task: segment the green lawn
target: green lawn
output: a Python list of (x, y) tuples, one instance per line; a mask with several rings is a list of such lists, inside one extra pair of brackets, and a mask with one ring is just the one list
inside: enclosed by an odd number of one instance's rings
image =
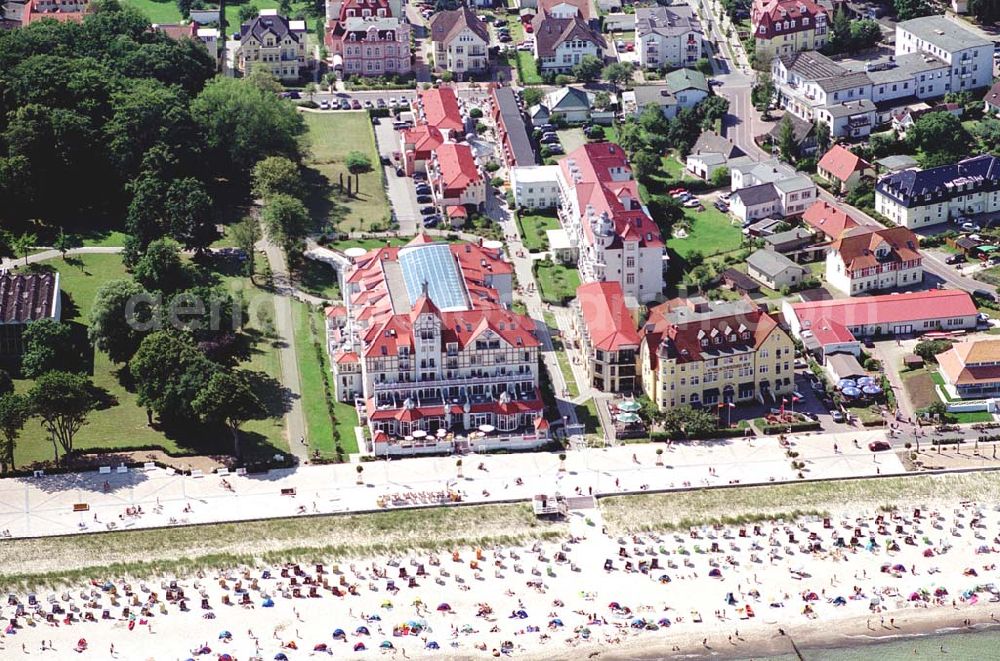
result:
[[(198, 438), (186, 433), (182, 437), (168, 436), (163, 430), (147, 426), (145, 410), (137, 405), (135, 394), (124, 387), (118, 377), (119, 366), (112, 364), (104, 353), (88, 350), (84, 358), (86, 363), (92, 362), (90, 374), (95, 385), (108, 393), (114, 405), (92, 413), (75, 438), (75, 447), (79, 449), (129, 447), (157, 445), (172, 453), (192, 453), (195, 447), (212, 449), (212, 441), (218, 443), (218, 451), (228, 452), (230, 447), (228, 435), (223, 438), (214, 430), (210, 438)], [(86, 254), (66, 261), (55, 259), (47, 263), (60, 272), (60, 285), (63, 295), (62, 320), (71, 325), (82, 341), (85, 336), (90, 307), (98, 288), (109, 280), (128, 277), (119, 255), (103, 254)], [(270, 341), (255, 334), (258, 322), (253, 310), (270, 308), (273, 319), (273, 295), (249, 287), (247, 278), (223, 278), (223, 285), (243, 288), (251, 311), (247, 329), (253, 334), (248, 360), (240, 366), (261, 371), (275, 378), (279, 377), (277, 350)], [(244, 426), (244, 447), (249, 452), (270, 452), (288, 449), (283, 436), (283, 419), (277, 417), (261, 421), (252, 421)], [(53, 452), (51, 443), (37, 421), (30, 421), (23, 431), (15, 455), (18, 467), (36, 461), (52, 460)], [(16, 380), (16, 389), (23, 393), (31, 387), (31, 381)], [(264, 442), (274, 447), (263, 446), (256, 450)]]
[(570, 397), (576, 398), (579, 394), (579, 388), (567, 354), (565, 350), (558, 324), (556, 320), (555, 315), (550, 312), (543, 312), (544, 323), (551, 329), (553, 348)]
[(552, 229), (559, 229), (561, 225), (554, 214), (522, 214), (518, 216), (524, 246), (531, 252), (543, 251), (549, 249), (546, 231)]
[(518, 71), (521, 85), (538, 85), (543, 83), (542, 79), (538, 71), (536, 62), (533, 53), (524, 51), (516, 51), (516, 64)]
[[(386, 227), (390, 213), (390, 206), (384, 190), (371, 121), (367, 112), (363, 111), (333, 113), (304, 113), (310, 154), (304, 162), (312, 174), (318, 173), (328, 185), (319, 187), (324, 193), (310, 195), (307, 201), (314, 218), (318, 223), (327, 224), (343, 232), (372, 230)], [(369, 156), (374, 170), (359, 176), (360, 192), (354, 191), (350, 197), (338, 190), (341, 175), (346, 183), (349, 175), (343, 162), (350, 151), (360, 151)]]
[(515, 45), (523, 41), (525, 37), (524, 27), (518, 16), (512, 15), (507, 15), (507, 24), (512, 40), (510, 43)]
[(584, 404), (576, 406), (576, 413), (578, 422), (584, 425), (585, 433), (590, 434), (599, 434), (601, 430), (600, 418), (598, 417), (596, 401), (592, 398), (587, 400)]
[(389, 238), (352, 239), (330, 242), (325, 247), (342, 252), (353, 247), (359, 247), (370, 250), (386, 246), (387, 244), (391, 246), (402, 246), (412, 239), (409, 237), (393, 237)]
[(691, 230), (686, 238), (669, 238), (667, 242), (668, 247), (679, 255), (685, 257), (696, 251), (706, 257), (738, 249), (742, 241), (742, 233), (740, 227), (730, 222), (730, 217), (709, 205), (702, 211), (685, 208), (684, 213), (691, 221)]
[(306, 435), (311, 450), (317, 450), (324, 456), (332, 455), (335, 443), (334, 438), (333, 422), (326, 404), (324, 374), (326, 369), (325, 342), (321, 310), (315, 316), (309, 305), (300, 301), (292, 300), (293, 325), (301, 391), (301, 403), (307, 430)]
[(316, 296), (321, 297), (329, 301), (336, 301), (341, 299), (341, 295), (337, 273), (332, 266), (324, 262), (310, 259), (303, 259), (301, 264), (295, 275), (296, 282), (300, 290)]
[(556, 131), (565, 153), (570, 153), (574, 151), (579, 147), (589, 142), (582, 128), (569, 128)]
[[(152, 23), (164, 24), (179, 23), (182, 19), (176, 2), (169, 0), (124, 0), (123, 4), (134, 7), (144, 13)], [(251, 0), (245, 3), (227, 5), (227, 18), (233, 31), (238, 31), (239, 23), (238, 15), (240, 7), (244, 4), (254, 5), (259, 9), (278, 8), (280, 3), (275, 0)], [(293, 16), (297, 11), (307, 9), (309, 2), (292, 2)], [(304, 18), (307, 22), (307, 27), (311, 33), (315, 18), (303, 14)]]
[(976, 273), (973, 278), (982, 282), (996, 286), (1000, 286), (1000, 266), (994, 266)]
[(542, 299), (546, 302), (558, 305), (565, 303), (576, 296), (576, 291), (580, 284), (579, 274), (576, 269), (546, 261), (542, 261), (535, 264), (535, 276)]
[(967, 424), (993, 421), (993, 415), (987, 411), (974, 411), (970, 412), (959, 412), (947, 414), (947, 417), (951, 422), (963, 424)]

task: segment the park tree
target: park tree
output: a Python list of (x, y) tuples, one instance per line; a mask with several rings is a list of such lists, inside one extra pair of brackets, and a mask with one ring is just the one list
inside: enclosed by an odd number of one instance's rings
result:
[(249, 276), (252, 283), (255, 274), (256, 244), (261, 238), (260, 224), (253, 217), (245, 217), (241, 221), (230, 228), (230, 234), (238, 248), (242, 250), (246, 256), (244, 263), (244, 274)]
[(659, 156), (645, 149), (641, 149), (631, 156), (630, 160), (634, 176), (640, 181), (645, 181), (653, 174), (657, 172), (661, 165)]
[(212, 200), (207, 191), (205, 184), (191, 176), (170, 182), (166, 190), (163, 211), (165, 224), (168, 229), (167, 234), (176, 240), (186, 249), (200, 252), (206, 249), (217, 237), (217, 231), (212, 219)]
[(133, 274), (137, 282), (150, 291), (155, 291), (165, 293), (172, 293), (183, 288), (188, 281), (188, 274), (181, 257), (179, 244), (172, 239), (162, 238), (151, 242), (134, 267)]
[(850, 27), (851, 53), (873, 48), (878, 45), (882, 37), (881, 29), (879, 25), (876, 21), (869, 19), (858, 20), (852, 21)]
[(44, 373), (55, 369), (72, 370), (79, 364), (79, 356), (75, 350), (70, 326), (51, 318), (43, 318), (26, 325), (22, 334), (23, 351), (21, 357), (21, 372), (26, 378), (33, 379)]
[(751, 95), (751, 100), (756, 110), (767, 117), (769, 113), (769, 107), (775, 94), (775, 90), (773, 82), (769, 73), (763, 73), (758, 76), (758, 83), (752, 88)]
[[(609, 93), (603, 90), (601, 90), (595, 93), (593, 101), (593, 107), (598, 110), (606, 110), (611, 104), (611, 99)], [(595, 125), (596, 129), (599, 125)]]
[(896, 14), (897, 20), (902, 21), (925, 16), (932, 14), (934, 10), (929, 6), (925, 0), (893, 0), (893, 7)]
[(573, 66), (572, 71), (573, 76), (580, 82), (593, 82), (600, 78), (603, 66), (603, 61), (599, 58), (593, 55), (587, 55), (583, 56), (577, 64)]
[(252, 173), (252, 186), (251, 190), (254, 196), (265, 201), (275, 194), (283, 194), (297, 197), (302, 194), (302, 181), (298, 166), (294, 161), (282, 156), (268, 156), (257, 163), (254, 167)]
[(180, 13), (182, 18), (186, 20), (189, 19), (191, 10), (193, 5), (193, 0), (176, 0), (176, 4)]
[(175, 330), (161, 330), (150, 333), (142, 340), (137, 351), (129, 362), (129, 370), (135, 384), (138, 404), (146, 409), (148, 421), (151, 425), (154, 412), (162, 421), (180, 421), (197, 419), (192, 404), (218, 366), (198, 351), (190, 337)]
[(23, 256), (27, 266), (28, 262), (28, 258), (33, 247), (39, 242), (36, 234), (26, 232), (16, 236), (12, 242), (12, 249), (16, 256)]
[(1000, 3), (995, 0), (969, 0), (968, 5), (968, 12), (975, 17), (980, 24), (987, 25), (1000, 21)]
[(6, 370), (0, 369), (0, 397), (14, 391), (14, 385), (13, 380), (10, 375)]
[(711, 182), (713, 186), (718, 188), (730, 186), (731, 176), (729, 168), (722, 166), (724, 167), (719, 167), (714, 170), (711, 175)]
[(89, 315), (88, 339), (98, 349), (106, 353), (113, 363), (122, 364), (127, 363), (135, 353), (143, 337), (153, 326), (154, 316), (156, 314), (154, 298), (138, 283), (129, 279), (120, 279), (107, 282), (98, 289)]
[(604, 67), (601, 74), (602, 78), (610, 83), (617, 89), (631, 81), (634, 74), (634, 70), (631, 64), (624, 62), (614, 62)]
[(31, 416), (31, 409), (27, 398), (13, 393), (7, 393), (0, 396), (0, 474), (6, 473), (15, 469), (14, 453), (16, 445), (23, 427)]
[(68, 234), (61, 228), (56, 238), (53, 244), (53, 247), (60, 252), (63, 259), (65, 260), (68, 252), (79, 247), (83, 244), (75, 234)]
[(294, 159), (299, 157), (298, 137), (304, 132), (304, 121), (294, 107), (271, 92), (260, 88), (250, 80), (219, 77), (210, 82), (191, 104), (191, 111), (201, 129), (209, 162), (215, 172), (244, 177), (256, 163), (268, 155), (281, 154)]
[(230, 372), (219, 370), (212, 375), (193, 402), (193, 408), (205, 421), (225, 424), (231, 432), (233, 441), (233, 452), (236, 457), (241, 457), (240, 429), (246, 422), (256, 419), (263, 419), (267, 417), (267, 410), (253, 389), (247, 374), (242, 369)]
[(661, 235), (665, 240), (671, 236), (672, 230), (675, 223), (684, 218), (685, 215), (682, 206), (674, 199), (665, 195), (652, 195), (649, 199), (647, 206), (650, 216), (660, 231)]
[(668, 435), (675, 437), (693, 438), (704, 437), (717, 429), (717, 418), (711, 413), (702, 409), (694, 409), (689, 406), (678, 406), (668, 410), (663, 417), (663, 426)]
[(71, 453), (74, 447), (74, 439), (77, 433), (87, 421), (89, 414), (97, 408), (98, 402), (93, 385), (89, 379), (82, 375), (63, 371), (50, 371), (38, 377), (27, 396), (33, 416), (39, 418), (43, 427), (48, 432), (53, 446), (55, 463), (59, 463), (59, 450), (61, 446), (64, 455)]
[(914, 349), (914, 354), (918, 355), (927, 363), (937, 363), (936, 356), (952, 348), (953, 342), (946, 340), (925, 340), (918, 343)]
[(238, 19), (241, 24), (250, 22), (259, 15), (259, 10), (254, 4), (246, 4), (240, 6), (238, 13)]
[(702, 100), (697, 107), (702, 117), (701, 126), (702, 130), (714, 130), (717, 120), (723, 120), (728, 112), (729, 102), (725, 97), (717, 96), (711, 96)]
[(372, 163), (370, 158), (364, 152), (353, 150), (346, 155), (345, 161), (345, 165), (350, 173), (356, 175), (372, 171)]
[(971, 138), (959, 119), (950, 113), (941, 111), (922, 115), (908, 132), (907, 143), (918, 152), (918, 157), (923, 167), (928, 168), (955, 162), (968, 154)]
[(840, 7), (834, 12), (829, 31), (830, 37), (828, 42), (827, 51), (833, 54), (846, 52), (850, 50), (851, 46), (851, 21), (843, 7)]
[(798, 155), (799, 147), (795, 139), (794, 130), (790, 119), (787, 116), (782, 119), (779, 129), (778, 144), (782, 159), (788, 162), (792, 162), (797, 159)]
[(270, 240), (284, 249), (287, 254), (297, 249), (306, 235), (310, 224), (309, 212), (301, 201), (288, 195), (279, 194), (273, 196), (264, 208), (262, 215), (262, 219)]
[(991, 153), (994, 155), (1000, 155), (1000, 120), (992, 118), (985, 118), (980, 121), (974, 123), (970, 129), (970, 133), (975, 143), (975, 147), (976, 153)]
[(543, 93), (541, 89), (536, 87), (528, 87), (522, 90), (522, 96), (524, 104), (527, 107), (537, 105), (542, 101)]
[(816, 120), (814, 129), (819, 153), (824, 153), (829, 149), (831, 142), (831, 134), (829, 124), (818, 120)]

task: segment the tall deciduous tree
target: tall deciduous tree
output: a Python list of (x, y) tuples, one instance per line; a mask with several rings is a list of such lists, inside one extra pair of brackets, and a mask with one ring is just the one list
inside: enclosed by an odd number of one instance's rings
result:
[(65, 456), (73, 451), (75, 436), (82, 426), (86, 424), (88, 415), (96, 409), (98, 403), (94, 393), (93, 385), (89, 379), (81, 375), (62, 371), (51, 371), (40, 376), (28, 394), (32, 414), (41, 420), (41, 424), (49, 433), (54, 452), (54, 460), (58, 463), (60, 446)]
[(5, 473), (15, 469), (14, 454), (15, 448), (21, 432), (24, 426), (31, 415), (31, 409), (27, 398), (13, 393), (8, 393), (0, 396), (0, 473)]
[(120, 364), (127, 363), (134, 354), (144, 336), (151, 330), (155, 307), (153, 298), (141, 285), (129, 279), (121, 279), (107, 282), (98, 289), (90, 312), (88, 334), (89, 339), (97, 349), (104, 351), (112, 362)]
[(280, 156), (270, 156), (260, 161), (254, 166), (252, 174), (252, 194), (266, 202), (274, 194), (284, 194), (298, 197), (302, 192), (302, 180), (298, 165), (290, 159)]
[(28, 257), (32, 249), (38, 243), (37, 235), (30, 233), (24, 233), (17, 236), (13, 239), (12, 246), (15, 255), (24, 257), (26, 266), (28, 263)]
[(308, 229), (310, 220), (308, 211), (301, 201), (288, 195), (277, 194), (273, 196), (264, 208), (262, 218), (270, 239), (275, 243), (279, 245), (287, 252), (292, 252), (297, 248), (305, 236)]
[(194, 410), (205, 420), (223, 423), (229, 428), (233, 439), (233, 452), (236, 457), (241, 457), (240, 429), (248, 420), (267, 418), (267, 412), (262, 402), (252, 389), (250, 380), (242, 370), (227, 372), (221, 370), (214, 373), (199, 393), (193, 404)]
[(129, 362), (129, 369), (136, 386), (138, 405), (145, 407), (151, 425), (154, 411), (162, 420), (179, 420), (192, 419), (196, 415), (191, 405), (214, 372), (219, 368), (196, 349), (190, 338), (179, 332), (165, 330), (151, 333), (143, 339), (136, 353)]
[(572, 71), (573, 75), (581, 82), (592, 82), (599, 79), (603, 68), (603, 63), (601, 59), (593, 55), (584, 55), (577, 64), (573, 66)]
[(21, 357), (21, 373), (28, 378), (36, 378), (46, 372), (56, 369), (70, 370), (80, 361), (74, 350), (71, 327), (56, 320), (49, 318), (43, 318), (28, 324), (24, 329), (22, 335), (23, 351)]
[(790, 119), (786, 116), (780, 123), (779, 130), (778, 144), (782, 159), (788, 162), (792, 162), (798, 157), (798, 144), (795, 139), (794, 128)]
[(356, 175), (362, 173), (368, 172), (372, 170), (372, 163), (370, 158), (365, 153), (354, 150), (348, 153), (345, 159), (345, 165), (350, 173)]
[(207, 248), (218, 235), (212, 220), (212, 202), (204, 184), (195, 178), (188, 177), (175, 180), (168, 186), (165, 197), (163, 211), (170, 236), (177, 240), (184, 248), (201, 252)]
[(244, 273), (249, 276), (252, 283), (255, 274), (256, 244), (261, 238), (260, 224), (254, 218), (246, 217), (238, 223), (230, 228), (230, 235), (238, 247), (243, 250), (247, 257), (244, 263), (245, 268)]
[(172, 239), (164, 238), (151, 242), (145, 252), (135, 265), (133, 272), (136, 280), (150, 291), (157, 291), (165, 293), (172, 293), (184, 287), (188, 279), (188, 275), (180, 256), (180, 245)]

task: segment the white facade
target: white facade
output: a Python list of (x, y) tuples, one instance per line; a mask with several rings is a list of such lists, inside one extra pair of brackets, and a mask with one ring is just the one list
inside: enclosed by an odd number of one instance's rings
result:
[(701, 57), (703, 50), (703, 36), (701, 27), (693, 11), (684, 4), (665, 7), (643, 8), (636, 8), (635, 49), (639, 64), (644, 68), (681, 67), (692, 65)]
[(912, 53), (927, 53), (941, 59), (950, 66), (951, 78), (943, 93), (969, 90), (990, 85), (992, 81), (993, 65), (993, 44), (944, 16), (930, 16), (902, 22), (896, 25), (895, 50), (896, 56)]
[(537, 52), (537, 38), (536, 41), (536, 58), (541, 60), (540, 73), (549, 72), (568, 72), (588, 54), (603, 60), (601, 47), (593, 41), (581, 39), (572, 39), (564, 41), (556, 46), (553, 56), (539, 58)]
[(825, 281), (838, 290), (853, 296), (868, 292), (892, 290), (919, 284), (923, 278), (923, 269), (920, 262), (899, 264), (895, 263), (880, 265), (852, 274), (847, 271), (840, 253), (831, 250), (827, 255), (825, 265)]
[(555, 165), (546, 166), (521, 166), (512, 168), (510, 172), (511, 186), (516, 207), (534, 210), (539, 209), (550, 209), (558, 206), (560, 192), (558, 178), (559, 167)]
[(816, 187), (812, 180), (806, 175), (799, 174), (793, 177), (776, 182), (774, 186), (778, 196), (778, 211), (784, 217), (801, 215), (816, 199)]

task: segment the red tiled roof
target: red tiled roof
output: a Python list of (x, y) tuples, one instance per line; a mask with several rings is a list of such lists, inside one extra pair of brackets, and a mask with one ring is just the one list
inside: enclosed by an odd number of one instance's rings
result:
[(977, 316), (977, 307), (966, 291), (945, 289), (845, 299), (840, 299), (792, 304), (792, 308), (803, 329), (807, 329), (825, 319), (849, 328), (854, 326), (911, 322), (925, 320)]
[(804, 212), (802, 219), (805, 224), (833, 239), (839, 237), (846, 230), (859, 226), (858, 222), (839, 208), (821, 200), (817, 200)]
[[(858, 227), (847, 230), (831, 245), (831, 249), (839, 255), (849, 273), (887, 263), (922, 262), (922, 257), (918, 249), (918, 240), (914, 233), (905, 227), (884, 228)], [(888, 246), (888, 254), (880, 260), (876, 255), (876, 249)]]
[(819, 161), (818, 168), (826, 171), (842, 182), (847, 181), (854, 172), (872, 168), (871, 164), (841, 145), (837, 144), (830, 148)]
[(195, 38), (197, 35), (198, 24), (192, 21), (189, 25), (173, 24), (152, 24), (152, 30), (162, 33), (174, 40), (179, 40), (185, 38)]
[(424, 121), (429, 125), (441, 130), (451, 130), (464, 133), (464, 124), (454, 88), (443, 86), (439, 88), (433, 88), (419, 91), (418, 97), (424, 113)]
[(937, 355), (937, 360), (941, 370), (952, 385), (967, 385), (1000, 382), (1000, 340), (976, 340), (957, 343), (949, 350)]
[[(606, 212), (611, 219), (617, 235), (639, 240), (640, 247), (651, 247), (664, 245), (659, 230), (654, 222), (646, 214), (641, 206), (637, 183), (631, 174), (631, 168), (623, 149), (613, 142), (587, 143), (573, 151), (559, 162), (563, 175), (573, 188), (573, 192), (577, 197), (579, 210), (584, 210), (590, 205), (598, 216)], [(593, 243), (592, 229), (587, 221), (582, 224), (589, 243)], [(628, 206), (623, 202), (623, 198), (628, 198)]]
[(813, 334), (817, 341), (823, 346), (846, 343), (855, 342), (856, 340), (853, 335), (846, 327), (839, 323), (829, 319), (823, 318), (814, 323), (809, 329)]
[(586, 283), (577, 289), (577, 295), (582, 315), (592, 343), (595, 348), (607, 351), (617, 351), (626, 347), (638, 347), (640, 339), (634, 321), (625, 304), (623, 291), (620, 283), (616, 281)]
[[(442, 343), (456, 342), (460, 350), (473, 342), (487, 330), (491, 330), (513, 348), (537, 347), (540, 343), (534, 335), (535, 325), (531, 318), (503, 309), (496, 308), (451, 312), (433, 312), (441, 319)], [(370, 327), (364, 337), (365, 357), (397, 356), (400, 347), (414, 349), (413, 326), (415, 317), (408, 314), (396, 314), (389, 317), (384, 323)]]
[[(827, 15), (825, 8), (821, 7), (812, 0), (754, 0), (752, 11), (752, 25), (754, 35), (758, 37), (771, 38), (778, 35), (788, 34), (801, 31), (809, 31), (814, 29), (816, 25), (815, 17), (819, 15)], [(802, 21), (806, 16), (810, 19), (808, 26)], [(759, 31), (760, 26), (764, 26), (764, 32)]]
[(353, 363), (359, 362), (359, 358), (356, 352), (350, 351), (343, 351), (334, 356), (334, 362), (338, 364)]
[[(89, 10), (89, 4), (84, 11), (63, 11), (41, 12), (35, 10), (35, 4), (34, 0), (30, 0), (23, 9), (22, 18), (22, 25), (27, 25), (45, 19), (51, 19), (60, 22), (74, 22), (81, 23), (85, 15)], [(67, 1), (66, 5), (74, 9), (79, 5)]]
[(444, 142), (444, 138), (438, 128), (434, 126), (422, 124), (406, 130), (403, 133), (403, 141), (407, 149), (413, 149), (415, 160), (422, 161), (428, 160), (433, 152)]
[(346, 307), (342, 305), (327, 306), (324, 311), (326, 318), (332, 318), (346, 316), (347, 312)]
[(459, 196), (471, 184), (480, 182), (482, 179), (471, 148), (468, 144), (446, 143), (436, 149), (437, 161), (440, 172), (439, 179), (444, 198), (450, 198)]

